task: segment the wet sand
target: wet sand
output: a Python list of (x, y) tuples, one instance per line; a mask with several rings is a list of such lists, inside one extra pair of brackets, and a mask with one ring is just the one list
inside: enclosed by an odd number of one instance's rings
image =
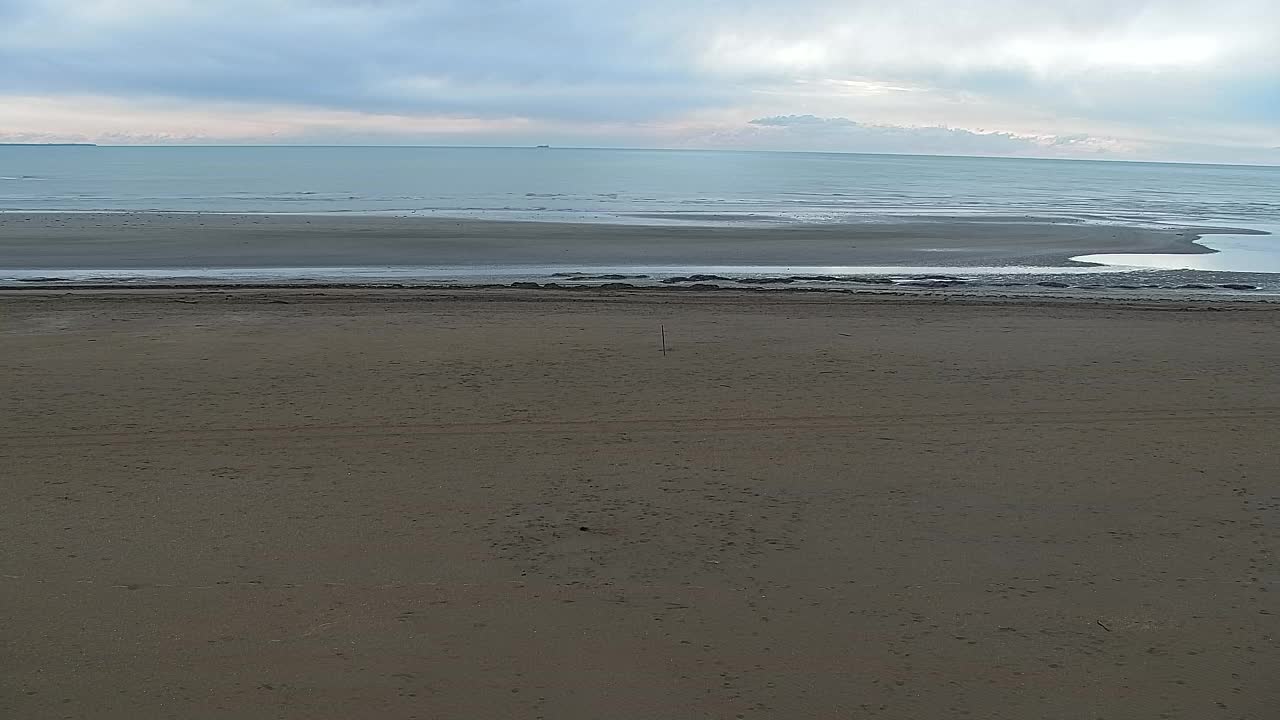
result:
[(0, 717), (475, 718), (1269, 718), (1280, 703), (1276, 550), (1279, 310), (1264, 304), (1137, 304), (679, 292), (248, 290), (237, 292), (8, 293), (0, 297), (0, 456), (6, 499), (0, 506)]
[(1192, 242), (1204, 229), (1149, 229), (1030, 218), (978, 217), (901, 219), (897, 222), (707, 227), (688, 225), (625, 225), (482, 221), (413, 217), (234, 215), (151, 213), (17, 214), (0, 214), (0, 269), (255, 267), (461, 266), (480, 265), (845, 265), (977, 266), (992, 265), (1067, 265), (1071, 256), (1093, 253), (1203, 253), (1209, 250)]

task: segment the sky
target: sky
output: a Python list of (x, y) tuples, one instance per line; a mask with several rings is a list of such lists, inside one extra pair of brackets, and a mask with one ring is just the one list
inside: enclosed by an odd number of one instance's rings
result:
[(0, 142), (95, 142), (103, 144), (382, 144), (529, 145), (875, 152), (1280, 164), (1280, 0), (495, 0), (0, 0)]

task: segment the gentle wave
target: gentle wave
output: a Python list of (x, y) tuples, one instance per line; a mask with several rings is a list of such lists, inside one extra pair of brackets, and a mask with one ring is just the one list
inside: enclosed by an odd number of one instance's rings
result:
[[(0, 151), (6, 190), (0, 190), (0, 210), (135, 210), (238, 213), (278, 212), (425, 215), (570, 221), (697, 222), (699, 215), (735, 215), (737, 222), (839, 222), (889, 214), (991, 214), (1071, 217), (1113, 223), (1202, 223), (1206, 217), (1234, 222), (1280, 222), (1280, 168), (1000, 159), (782, 153), (682, 152), (586, 150), (530, 151), (493, 148), (106, 148), (80, 155)], [(20, 180), (42, 178), (39, 197), (20, 194)]]

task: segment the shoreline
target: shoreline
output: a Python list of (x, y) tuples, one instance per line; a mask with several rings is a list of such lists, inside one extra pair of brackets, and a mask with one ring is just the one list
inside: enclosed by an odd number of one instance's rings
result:
[(0, 243), (6, 268), (218, 267), (440, 265), (523, 264), (602, 265), (724, 264), (725, 258), (742, 265), (905, 265), (938, 264), (960, 267), (988, 264), (1072, 266), (1070, 256), (1111, 252), (1212, 253), (1195, 242), (1206, 234), (1253, 234), (1251, 230), (1194, 226), (1159, 228), (1047, 218), (1020, 218), (1004, 216), (926, 216), (894, 218), (893, 222), (789, 223), (770, 225), (658, 225), (488, 220), (361, 215), (282, 215), (143, 212), (25, 213), (0, 213)]
[(911, 306), (1070, 307), (1098, 307), (1171, 310), (1237, 310), (1280, 311), (1280, 297), (1237, 293), (1208, 297), (1180, 295), (1153, 296), (1040, 292), (1014, 293), (937, 291), (928, 289), (854, 290), (784, 288), (776, 289), (695, 286), (681, 287), (634, 286), (625, 288), (602, 286), (519, 288), (507, 285), (455, 286), (406, 286), (335, 284), (286, 285), (265, 284), (225, 286), (194, 285), (38, 287), (0, 288), (0, 305), (14, 306), (92, 302), (143, 305), (159, 303), (218, 306), (261, 304), (309, 306), (338, 303), (357, 305), (385, 305), (469, 303), (510, 303), (519, 304), (566, 303), (583, 306), (618, 304), (665, 306), (682, 304), (738, 306), (767, 305), (827, 305), (833, 308), (864, 305)]
[(262, 215), (145, 212), (141, 213), (0, 213), (0, 288), (24, 289), (135, 287), (408, 287), (434, 289), (517, 287), (580, 291), (592, 287), (615, 290), (690, 285), (703, 289), (755, 287), (798, 292), (841, 292), (945, 290), (949, 292), (1023, 296), (1054, 292), (1087, 296), (1125, 294), (1195, 296), (1218, 300), (1242, 293), (1280, 295), (1280, 275), (1242, 271), (1152, 271), (1092, 263), (1075, 258), (1151, 254), (1172, 256), (1219, 254), (1199, 241), (1210, 235), (1247, 236), (1268, 234), (1252, 228), (1109, 225), (1083, 219), (964, 216), (899, 217), (890, 222), (718, 226), (569, 223), (376, 216)]

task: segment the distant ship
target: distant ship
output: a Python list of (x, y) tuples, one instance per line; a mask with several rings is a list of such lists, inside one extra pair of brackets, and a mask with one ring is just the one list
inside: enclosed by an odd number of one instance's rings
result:
[(552, 147), (549, 145), (544, 144), (542, 145), (537, 145), (536, 148), (539, 149), (549, 149)]

